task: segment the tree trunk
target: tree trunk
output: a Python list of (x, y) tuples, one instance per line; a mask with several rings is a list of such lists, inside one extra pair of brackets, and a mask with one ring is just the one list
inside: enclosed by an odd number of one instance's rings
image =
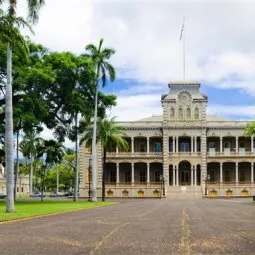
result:
[[(98, 79), (96, 82), (95, 105), (94, 114), (93, 132), (92, 143), (92, 201), (95, 202), (97, 201), (97, 148), (96, 144), (97, 128), (97, 119), (98, 101)], [(99, 67), (97, 67), (97, 80), (99, 76)]]
[(29, 193), (31, 197), (33, 193), (33, 164), (34, 158), (31, 154), (31, 162), (30, 167), (29, 182)]
[(7, 169), (6, 182), (7, 195), (6, 204), (6, 212), (15, 212), (14, 195), (14, 182), (13, 169), (14, 165), (13, 158), (13, 119), (12, 96), (12, 49), (10, 44), (8, 42), (7, 49), (7, 79), (5, 105), (5, 138), (6, 160), (6, 171)]
[(41, 201), (43, 201), (44, 197), (43, 198), (44, 192), (44, 180), (47, 164), (45, 167), (44, 165), (41, 173)]
[[(17, 146), (16, 151), (16, 164), (14, 176), (15, 177), (14, 186), (14, 199), (16, 202), (17, 186), (17, 182), (19, 170), (19, 129), (16, 134), (16, 148)], [(21, 190), (21, 185), (20, 188)]]
[(106, 148), (102, 149), (104, 150), (103, 153), (103, 166), (102, 181), (102, 201), (105, 201), (105, 188), (106, 172)]
[(78, 163), (78, 113), (76, 113), (75, 119), (76, 133), (75, 152), (76, 150), (75, 163), (75, 176), (74, 193), (74, 201), (77, 201), (78, 195), (79, 178)]
[(56, 167), (56, 192), (58, 195), (59, 191), (59, 173), (58, 164)]

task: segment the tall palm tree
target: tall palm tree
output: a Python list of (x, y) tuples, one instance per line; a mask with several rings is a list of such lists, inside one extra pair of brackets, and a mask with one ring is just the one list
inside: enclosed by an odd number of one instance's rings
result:
[[(128, 145), (127, 141), (122, 136), (126, 136), (125, 129), (121, 126), (116, 123), (114, 118), (110, 118), (112, 119), (107, 119), (99, 120), (98, 125), (97, 136), (97, 140), (100, 140), (103, 150), (103, 168), (102, 189), (102, 201), (106, 200), (105, 199), (105, 190), (106, 168), (106, 162), (107, 150), (111, 149), (116, 148), (116, 146), (120, 149), (128, 150)], [(86, 128), (84, 136), (81, 139), (81, 143), (85, 142), (87, 146), (88, 145), (92, 143), (91, 142), (93, 138), (93, 130), (92, 125), (91, 125)]]
[(112, 82), (114, 81), (116, 76), (115, 71), (113, 67), (108, 61), (112, 56), (115, 52), (115, 50), (111, 48), (102, 48), (103, 40), (101, 38), (98, 47), (92, 44), (87, 45), (85, 48), (87, 52), (85, 56), (90, 57), (93, 62), (95, 70), (96, 75), (95, 84), (94, 115), (93, 131), (92, 146), (92, 201), (95, 202), (97, 201), (97, 165), (96, 144), (97, 122), (98, 99), (98, 92), (100, 81), (103, 87), (106, 86), (107, 80), (108, 78)]
[(5, 107), (5, 137), (6, 159), (6, 166), (7, 172), (6, 179), (7, 193), (6, 212), (15, 212), (14, 199), (14, 190), (13, 167), (13, 119), (12, 96), (12, 48), (16, 48), (18, 52), (26, 58), (27, 58), (28, 54), (28, 49), (26, 45), (26, 41), (20, 33), (18, 28), (21, 26), (31, 28), (28, 24), (23, 18), (17, 17), (9, 14), (5, 15), (1, 9), (0, 16), (0, 40), (7, 43), (7, 67), (6, 71), (7, 75), (6, 79), (7, 83), (6, 84)]
[(33, 191), (33, 162), (35, 157), (37, 153), (37, 148), (42, 144), (43, 140), (43, 139), (38, 136), (34, 131), (32, 131), (30, 132), (25, 134), (21, 143), (20, 142), (20, 146), (21, 152), (22, 152), (24, 157), (28, 158), (31, 162), (30, 163), (29, 184), (29, 194), (32, 195)]

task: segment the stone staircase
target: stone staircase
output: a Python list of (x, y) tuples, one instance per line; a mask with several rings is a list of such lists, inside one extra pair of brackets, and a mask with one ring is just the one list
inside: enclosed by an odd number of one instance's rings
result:
[(203, 195), (202, 192), (202, 186), (196, 186), (198, 187), (192, 186), (169, 186), (167, 189), (167, 199), (201, 199)]

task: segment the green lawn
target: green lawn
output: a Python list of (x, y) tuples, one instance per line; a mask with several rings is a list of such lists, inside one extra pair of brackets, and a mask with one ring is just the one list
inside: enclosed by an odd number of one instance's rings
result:
[(34, 216), (49, 214), (63, 212), (74, 211), (72, 210), (88, 209), (92, 208), (105, 206), (115, 204), (117, 203), (112, 202), (97, 202), (79, 201), (75, 202), (71, 201), (42, 201), (44, 202), (38, 201), (18, 201), (15, 203), (16, 211), (15, 213), (7, 213), (5, 212), (6, 208), (5, 201), (0, 201), (0, 222), (5, 221), (17, 219), (26, 218)]

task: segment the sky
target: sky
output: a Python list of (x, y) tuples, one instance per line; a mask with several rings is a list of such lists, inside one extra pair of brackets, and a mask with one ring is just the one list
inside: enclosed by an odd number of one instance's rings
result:
[[(186, 80), (196, 80), (201, 82), (201, 91), (208, 95), (208, 106), (207, 113), (221, 115), (233, 120), (254, 120), (255, 106), (254, 100), (255, 96), (255, 22), (254, 24), (255, 1), (238, 0), (185, 0), (86, 0), (45, 0), (46, 4), (41, 11), (39, 22), (34, 28), (35, 36), (30, 36), (33, 41), (41, 43), (53, 51), (71, 51), (78, 54), (84, 52), (84, 47), (89, 43), (98, 43), (100, 38), (104, 38), (104, 47), (113, 47), (117, 51), (111, 61), (117, 72), (117, 80), (105, 89), (105, 93), (115, 93), (118, 97), (118, 106), (110, 112), (120, 121), (135, 120), (154, 115), (162, 115), (162, 109), (160, 101), (161, 95), (168, 93), (168, 85), (169, 81), (183, 80), (183, 43), (180, 39), (181, 27), (185, 16), (185, 44), (186, 66)], [(18, 7), (18, 14), (26, 16), (25, 0), (23, 0)]]

